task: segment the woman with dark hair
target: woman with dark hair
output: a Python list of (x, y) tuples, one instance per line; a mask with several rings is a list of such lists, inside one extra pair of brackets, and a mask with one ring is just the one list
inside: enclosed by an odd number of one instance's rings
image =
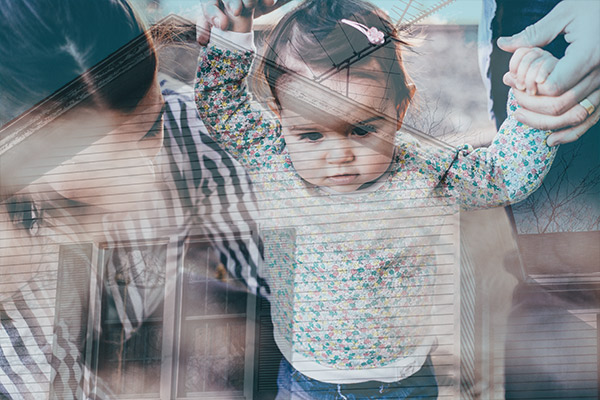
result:
[(117, 50), (135, 39), (142, 38), (138, 42), (145, 60), (136, 64), (129, 73), (120, 75), (118, 84), (106, 85), (92, 74), (86, 82), (88, 94), (93, 95), (96, 102), (114, 110), (129, 112), (139, 103), (153, 84), (157, 65), (156, 53), (151, 38), (146, 35), (143, 24), (129, 4), (121, 1), (112, 2), (106, 1), (85, 3), (80, 1), (68, 0), (54, 3), (41, 7), (33, 1), (0, 0), (0, 60), (0, 75), (2, 79), (2, 100), (0, 112), (3, 123), (19, 115), (105, 59)]
[[(127, 0), (0, 0), (0, 112), (4, 125), (0, 130), (0, 273), (3, 277), (0, 286), (0, 398), (15, 399), (54, 398), (113, 398), (84, 353), (95, 333), (87, 329), (90, 279), (96, 275), (109, 281), (103, 287), (122, 326), (121, 339), (125, 342), (156, 310), (165, 291), (165, 267), (148, 244), (167, 239), (181, 255), (190, 232), (208, 238), (217, 250), (219, 262), (253, 291), (260, 286), (254, 273), (261, 254), (254, 236), (255, 201), (246, 172), (207, 135), (190, 96), (175, 89), (174, 81), (157, 74), (157, 57), (153, 41)], [(113, 253), (101, 270), (94, 270), (97, 263), (82, 243), (93, 243), (95, 249), (110, 249)], [(67, 271), (61, 261), (68, 247), (76, 267)], [(123, 246), (139, 246), (133, 257)]]

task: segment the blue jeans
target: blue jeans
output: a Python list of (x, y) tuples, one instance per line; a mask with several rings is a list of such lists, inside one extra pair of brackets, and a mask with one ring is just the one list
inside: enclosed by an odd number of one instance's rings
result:
[(427, 357), (425, 364), (417, 373), (403, 380), (390, 383), (371, 381), (354, 384), (334, 384), (317, 381), (305, 376), (293, 368), (285, 358), (281, 362), (278, 375), (278, 394), (275, 400), (348, 400), (371, 399), (437, 399), (438, 393), (438, 388), (430, 357)]

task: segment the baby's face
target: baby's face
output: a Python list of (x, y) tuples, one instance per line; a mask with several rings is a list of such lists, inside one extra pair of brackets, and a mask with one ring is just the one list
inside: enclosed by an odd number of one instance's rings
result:
[[(392, 160), (394, 150), (393, 139), (397, 127), (395, 107), (392, 102), (385, 98), (385, 85), (375, 79), (354, 74), (347, 87), (345, 78), (341, 81), (331, 78), (322, 83), (326, 90), (319, 91), (291, 78), (284, 78), (284, 85), (278, 85), (278, 98), (281, 108), (280, 116), (283, 132), (290, 158), (297, 173), (306, 181), (317, 186), (324, 186), (343, 193), (355, 191), (365, 184), (377, 179), (386, 172)], [(302, 97), (317, 100), (312, 106), (309, 101), (298, 100)], [(338, 94), (346, 95), (346, 88), (349, 99)]]

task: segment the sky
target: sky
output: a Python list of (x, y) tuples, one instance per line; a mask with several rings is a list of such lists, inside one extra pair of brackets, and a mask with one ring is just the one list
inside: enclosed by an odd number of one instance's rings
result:
[[(455, 0), (421, 22), (434, 24), (438, 23), (451, 24), (477, 24), (479, 20), (483, 0)], [(406, 15), (416, 16), (420, 10), (427, 10), (448, 0), (372, 0), (372, 2), (389, 13), (393, 20), (397, 20), (402, 14), (408, 3), (410, 3), (410, 9)], [(165, 15), (172, 12), (184, 15), (189, 14), (189, 10), (198, 4), (198, 0), (161, 0), (161, 4)], [(136, 0), (142, 2), (145, 0)], [(403, 20), (407, 20), (406, 16)]]
[[(454, 0), (433, 14), (427, 19), (422, 22), (427, 23), (464, 24), (478, 24), (481, 12), (482, 4), (484, 0)], [(389, 12), (392, 18), (395, 19), (402, 15), (403, 11), (410, 2), (410, 9), (406, 14), (414, 14), (421, 10), (428, 10), (448, 0), (372, 0), (372, 2), (381, 8)]]

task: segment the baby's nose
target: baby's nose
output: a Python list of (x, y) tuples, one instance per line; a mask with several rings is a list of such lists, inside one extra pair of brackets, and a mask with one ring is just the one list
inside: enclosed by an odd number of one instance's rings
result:
[(331, 146), (328, 152), (327, 157), (327, 161), (332, 164), (339, 164), (348, 163), (354, 161), (355, 157), (353, 148), (353, 144), (349, 139), (345, 139), (345, 138), (332, 141)]

